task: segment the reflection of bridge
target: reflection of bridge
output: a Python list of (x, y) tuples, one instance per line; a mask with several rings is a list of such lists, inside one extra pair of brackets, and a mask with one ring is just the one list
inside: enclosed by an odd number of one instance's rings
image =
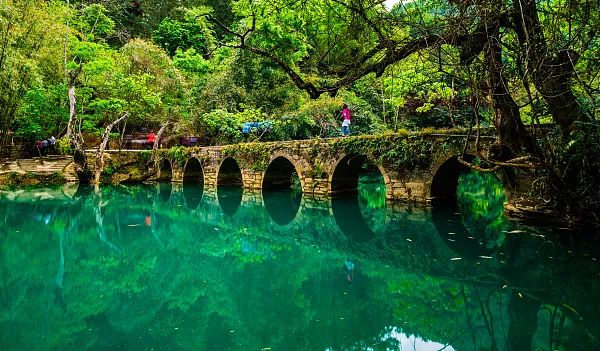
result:
[[(304, 198), (300, 200), (289, 193), (254, 192), (225, 187), (219, 192), (195, 185), (161, 183), (132, 188), (107, 187), (95, 192), (84, 186), (77, 191), (54, 191), (54, 202), (28, 202), (10, 193), (1, 193), (0, 216), (9, 228), (22, 229), (39, 221), (46, 221), (43, 230), (56, 231), (53, 236), (33, 235), (55, 266), (58, 259), (56, 237), (63, 237), (67, 225), (78, 223), (78, 241), (71, 241), (67, 258), (85, 256), (73, 269), (81, 273), (92, 260), (88, 256), (92, 251), (102, 257), (114, 255), (115, 260), (99, 261), (88, 271), (95, 272), (98, 264), (113, 273), (113, 262), (133, 262), (143, 270), (142, 257), (158, 257), (160, 264), (142, 276), (144, 282), (177, 280), (189, 286), (201, 280), (210, 285), (222, 280), (231, 256), (242, 262), (245, 257), (277, 257), (277, 264), (294, 262), (290, 275), (299, 270), (310, 272), (322, 259), (339, 265), (346, 257), (357, 261), (364, 281), (373, 280), (372, 287), (385, 287), (372, 293), (385, 300), (408, 301), (402, 313), (414, 313), (413, 318), (443, 303), (458, 308), (449, 316), (462, 316), (466, 310), (465, 330), (472, 328), (484, 329), (483, 319), (495, 316), (496, 327), (507, 331), (507, 350), (531, 350), (532, 336), (539, 319), (539, 330), (545, 331), (555, 322), (549, 313), (544, 313), (540, 306), (549, 306), (581, 329), (597, 336), (597, 308), (586, 304), (595, 290), (577, 288), (593, 274), (589, 266), (578, 265), (576, 270), (565, 264), (566, 248), (540, 245), (544, 240), (534, 237), (516, 237), (493, 257), (466, 257), (455, 244), (449, 245), (446, 234), (437, 232), (428, 209), (399, 204), (384, 209), (383, 226), (364, 232), (364, 219), (357, 218), (356, 203), (339, 198)], [(323, 287), (311, 272), (299, 285), (298, 290), (314, 288), (318, 294)], [(82, 291), (96, 290), (86, 281), (67, 294), (67, 302), (75, 301)], [(391, 280), (410, 286), (402, 294), (394, 295), (400, 286), (385, 288)], [(9, 234), (0, 226), (0, 240), (19, 240), (23, 236)], [(426, 323), (409, 320), (417, 331), (429, 332)], [(93, 276), (94, 281), (104, 279), (101, 284), (115, 284), (114, 279), (101, 276)], [(206, 257), (213, 264), (215, 275), (206, 280), (205, 273), (211, 266)], [(245, 275), (235, 274), (232, 285), (221, 291), (228, 291)], [(280, 247), (294, 247), (286, 254), (275, 254)], [(497, 320), (505, 308), (508, 312), (506, 320)], [(148, 296), (137, 292), (133, 295), (140, 300)], [(480, 310), (479, 295), (483, 300), (480, 315), (473, 315)], [(193, 254), (192, 258), (180, 255), (181, 251)], [(30, 220), (23, 221), (23, 212), (31, 216)], [(48, 238), (54, 238), (54, 245), (48, 245)], [(266, 265), (252, 264), (252, 270)], [(453, 306), (456, 301), (464, 301), (464, 305)], [(448, 286), (458, 289), (453, 292), (446, 291)], [(423, 297), (419, 295), (430, 290), (431, 294)], [(546, 260), (547, 255), (560, 259)], [(127, 272), (138, 272), (127, 266)], [(556, 289), (557, 282), (565, 288)], [(22, 285), (24, 280), (13, 279)], [(10, 249), (16, 245), (2, 245)], [(401, 279), (414, 279), (406, 283)], [(162, 287), (169, 284), (153, 284)]]

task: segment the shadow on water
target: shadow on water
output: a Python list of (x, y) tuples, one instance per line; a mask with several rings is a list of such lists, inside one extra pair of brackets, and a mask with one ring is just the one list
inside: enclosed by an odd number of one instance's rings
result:
[(186, 205), (189, 209), (194, 210), (199, 206), (203, 198), (204, 188), (203, 184), (183, 183), (183, 195)]
[(336, 222), (341, 231), (348, 237), (357, 242), (366, 242), (374, 238), (375, 234), (371, 228), (367, 224), (361, 212), (358, 196), (354, 195), (346, 195), (342, 196), (335, 196), (331, 201), (332, 211)]
[(173, 188), (173, 186), (171, 182), (159, 182), (158, 185), (158, 192), (159, 198), (162, 202), (166, 202), (170, 200)]
[[(2, 350), (44, 349), (89, 350), (121, 349), (134, 350), (160, 349), (165, 350), (372, 350), (597, 350), (600, 346), (600, 314), (596, 295), (600, 288), (600, 267), (596, 261), (597, 241), (577, 249), (551, 239), (552, 233), (544, 230), (508, 237), (494, 258), (479, 261), (451, 260), (453, 253), (438, 238), (425, 207), (416, 215), (396, 205), (388, 223), (376, 216), (382, 203), (373, 195), (382, 189), (374, 182), (368, 196), (333, 198), (334, 219), (330, 215), (329, 199), (311, 203), (287, 226), (274, 225), (258, 201), (242, 202), (242, 188), (221, 186), (218, 201), (212, 194), (204, 196), (199, 211), (185, 211), (177, 185), (169, 202), (157, 201), (157, 185), (129, 187), (102, 187), (100, 192), (46, 190), (25, 192), (0, 192), (0, 343)], [(400, 232), (398, 246), (379, 247), (371, 237), (393, 222), (412, 236), (406, 241)], [(455, 211), (436, 208), (434, 216), (448, 234)], [(287, 199), (273, 203), (293, 209)], [(237, 216), (223, 220), (222, 212), (233, 212)], [(193, 188), (194, 199), (201, 195)], [(336, 220), (345, 234), (340, 235)], [(23, 257), (33, 258), (24, 265)], [(204, 232), (220, 235), (197, 235)]]
[(217, 188), (217, 196), (220, 207), (224, 214), (228, 216), (234, 216), (240, 206), (242, 201), (243, 189), (242, 187), (233, 185), (224, 185)]
[(475, 259), (481, 256), (489, 256), (496, 250), (481, 245), (463, 224), (461, 214), (459, 211), (458, 206), (447, 203), (442, 203), (438, 202), (432, 206), (432, 219), (438, 233), (448, 247), (461, 256), (468, 259)]
[(368, 242), (379, 234), (383, 234), (386, 230), (386, 195), (385, 186), (383, 178), (377, 169), (372, 167), (365, 167), (362, 171), (356, 174), (356, 191), (345, 191), (343, 195), (339, 195), (333, 198), (331, 204), (333, 213), (337, 224), (344, 234), (358, 242)]
[(264, 205), (271, 219), (277, 224), (283, 226), (288, 224), (294, 220), (299, 210), (302, 198), (302, 193), (297, 192), (290, 190), (266, 190), (262, 193)]

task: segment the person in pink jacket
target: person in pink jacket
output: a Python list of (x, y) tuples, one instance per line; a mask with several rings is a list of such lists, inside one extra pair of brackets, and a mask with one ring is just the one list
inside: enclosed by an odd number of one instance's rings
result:
[(344, 104), (343, 108), (341, 112), (341, 116), (343, 117), (342, 127), (341, 132), (342, 132), (342, 136), (346, 136), (349, 135), (350, 131), (350, 126), (351, 122), (350, 117), (351, 119), (351, 114), (347, 104)]

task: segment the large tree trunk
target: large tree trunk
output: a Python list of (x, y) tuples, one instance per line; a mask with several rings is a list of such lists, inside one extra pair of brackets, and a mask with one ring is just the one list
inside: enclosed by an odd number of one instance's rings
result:
[(98, 185), (100, 182), (100, 178), (104, 165), (104, 153), (109, 137), (111, 131), (114, 126), (129, 116), (129, 114), (125, 113), (120, 117), (107, 126), (103, 134), (102, 141), (98, 148), (96, 155), (96, 163), (94, 180), (94, 184)]
[(499, 35), (498, 30), (496, 26), (489, 35), (484, 53), (485, 57), (485, 63), (488, 69), (488, 82), (495, 115), (493, 122), (499, 134), (501, 144), (509, 149), (511, 155), (506, 155), (506, 159), (511, 158), (519, 153), (523, 146), (531, 155), (537, 155), (537, 148), (534, 140), (527, 130), (521, 119), (519, 108), (508, 90), (508, 83), (504, 76), (502, 64), (501, 49), (498, 39)]
[(513, 0), (513, 6), (515, 17), (515, 23), (517, 35), (525, 56), (525, 61), (527, 65), (527, 72), (531, 73), (533, 83), (548, 105), (554, 121), (564, 130), (568, 129), (577, 119), (588, 119), (579, 106), (576, 98), (572, 90), (571, 80), (574, 73), (574, 64), (578, 59), (578, 54), (569, 50), (548, 48), (542, 26), (539, 20), (536, 0)]
[(171, 121), (165, 121), (161, 126), (156, 135), (155, 140), (153, 146), (151, 157), (148, 163), (148, 171), (147, 176), (149, 177), (158, 173), (156, 162), (156, 158), (157, 152), (162, 136), (168, 127), (171, 123)]
[(82, 66), (80, 65), (77, 70), (69, 72), (69, 84), (68, 88), (69, 108), (69, 120), (67, 126), (67, 130), (65, 136), (73, 141), (74, 144), (77, 148), (77, 143), (79, 143), (80, 139), (76, 134), (75, 127), (77, 123), (76, 99), (75, 88), (75, 83), (77, 78), (82, 70)]
[(171, 122), (170, 121), (166, 121), (166, 122), (162, 124), (156, 135), (155, 140), (153, 146), (153, 158), (159, 146), (163, 133), (164, 133)]

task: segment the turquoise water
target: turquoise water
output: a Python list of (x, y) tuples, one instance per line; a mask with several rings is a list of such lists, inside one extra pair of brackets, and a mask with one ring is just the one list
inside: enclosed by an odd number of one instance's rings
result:
[(589, 233), (547, 228), (534, 228), (507, 222), (496, 226), (498, 238), (478, 234), (469, 214), (454, 207), (432, 208), (386, 203), (382, 183), (363, 181), (359, 195), (330, 199), (307, 199), (297, 192), (248, 193), (231, 186), (211, 193), (196, 185), (154, 185), (93, 188), (15, 189), (0, 191), (0, 350), (449, 350), (597, 350), (600, 346), (600, 275), (595, 246)]

